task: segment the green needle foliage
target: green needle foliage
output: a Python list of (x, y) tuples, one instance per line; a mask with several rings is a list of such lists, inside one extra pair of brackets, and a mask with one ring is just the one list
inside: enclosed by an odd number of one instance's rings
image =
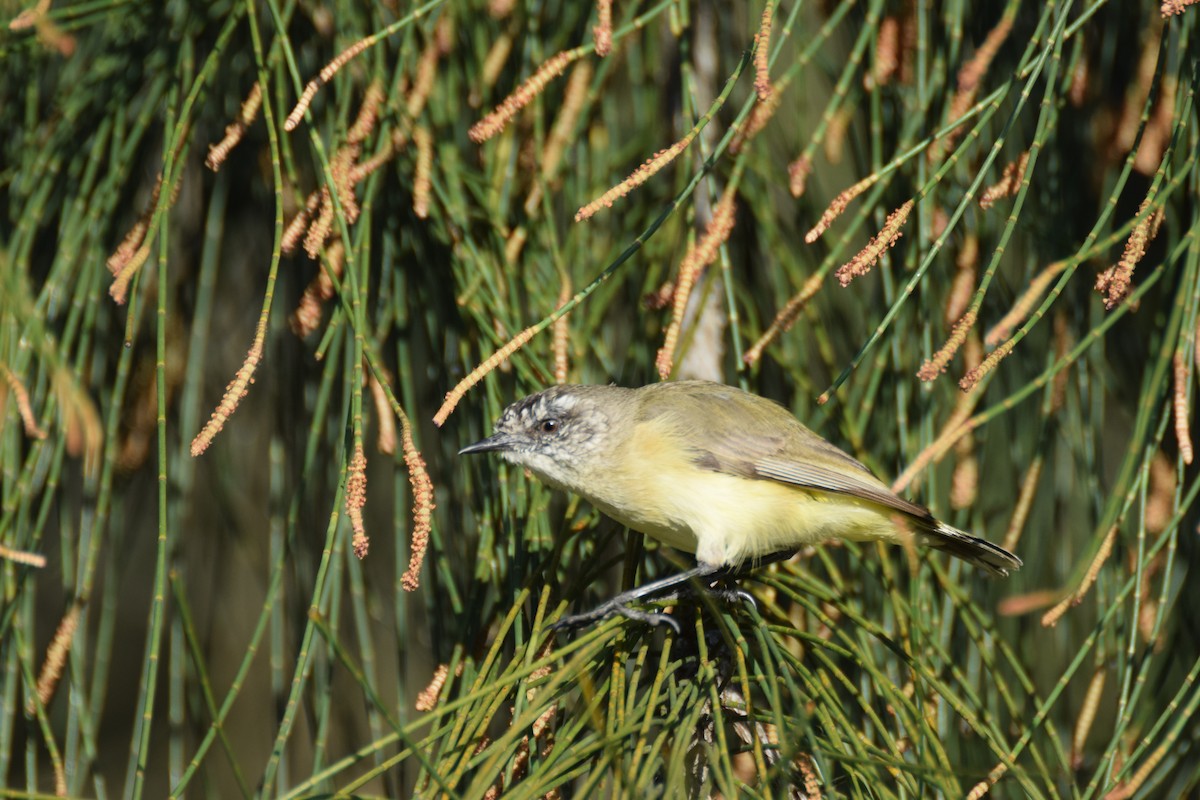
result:
[[(1181, 3), (889, 1), (394, 2), (65, 0), (7, 9), (0, 41), (0, 246), (0, 499), (0, 795), (119, 797), (844, 797), (1175, 798), (1198, 792), (1200, 672), (1195, 590), (1197, 469), (1191, 464), (1200, 290), (1200, 180), (1196, 94), (1198, 9)], [(661, 376), (721, 379), (776, 399), (946, 520), (1018, 551), (1026, 567), (1001, 581), (935, 554), (859, 546), (816, 547), (741, 582), (757, 602), (689, 597), (673, 604), (682, 635), (619, 618), (570, 634), (549, 629), (555, 618), (688, 564), (493, 458), (457, 459), (512, 400), (557, 381), (641, 385)]]

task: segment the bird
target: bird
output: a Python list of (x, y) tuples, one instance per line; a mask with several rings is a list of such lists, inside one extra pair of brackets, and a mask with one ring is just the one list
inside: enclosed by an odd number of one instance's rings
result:
[(1023, 565), (1019, 557), (992, 543), (936, 519), (927, 508), (897, 495), (864, 465), (805, 426), (781, 404), (735, 387), (708, 381), (665, 381), (632, 389), (610, 385), (557, 385), (515, 401), (502, 413), (491, 436), (461, 449), (460, 455), (495, 452), (553, 488), (576, 493), (617, 522), (679, 550), (695, 554), (696, 567), (622, 593), (592, 611), (564, 619), (565, 627), (590, 623), (615, 613), (654, 623), (672, 621), (629, 607), (634, 601), (661, 596), (693, 580), (704, 584), (740, 573), (745, 567), (787, 559), (804, 547), (834, 540), (915, 544), (946, 552), (996, 576), (1006, 576)]

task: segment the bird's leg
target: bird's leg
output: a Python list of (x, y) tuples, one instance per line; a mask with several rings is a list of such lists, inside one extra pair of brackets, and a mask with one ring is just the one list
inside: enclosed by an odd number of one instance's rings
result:
[(694, 586), (687, 587), (680, 593), (680, 597), (689, 597), (699, 595), (704, 595), (719, 600), (728, 604), (743, 603), (757, 608), (757, 601), (749, 592), (739, 587), (736, 582), (738, 575), (731, 575), (727, 576), (720, 576), (720, 583), (716, 585)]
[(748, 566), (723, 566), (701, 563), (689, 570), (651, 582), (619, 594), (590, 611), (562, 618), (550, 627), (554, 629), (574, 628), (594, 623), (616, 614), (651, 625), (667, 624), (678, 634), (680, 630), (678, 622), (669, 615), (629, 608), (629, 604), (639, 600), (657, 599), (699, 593), (707, 594), (729, 602), (742, 601), (757, 607), (757, 603), (749, 593), (733, 585), (716, 587), (712, 585), (715, 581), (734, 581), (749, 569), (791, 558), (796, 551), (782, 551), (767, 555)]
[(700, 563), (692, 569), (645, 584), (619, 594), (589, 611), (562, 618), (552, 625), (552, 629), (566, 629), (592, 624), (615, 614), (653, 625), (666, 624), (673, 628), (677, 635), (681, 631), (678, 622), (668, 615), (656, 612), (649, 612), (628, 608), (628, 604), (641, 600), (663, 598), (677, 594), (679, 587), (695, 579), (705, 585), (714, 577), (726, 572), (728, 568), (704, 563)]
[(680, 596), (703, 594), (713, 597), (728, 603), (743, 602), (757, 609), (757, 602), (751, 594), (737, 585), (737, 581), (753, 570), (776, 562), (788, 560), (796, 554), (795, 549), (768, 554), (750, 563), (734, 567), (724, 567), (712, 576), (713, 581), (719, 581), (721, 585), (712, 585), (712, 581), (699, 585), (693, 583), (681, 592)]

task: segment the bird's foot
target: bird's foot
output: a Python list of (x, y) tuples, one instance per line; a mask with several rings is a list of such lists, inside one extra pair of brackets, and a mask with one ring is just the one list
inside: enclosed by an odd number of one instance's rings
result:
[[(632, 608), (630, 604), (647, 598), (646, 586), (619, 594), (589, 611), (565, 617), (550, 625), (551, 630), (566, 630), (587, 626), (617, 615), (652, 626), (665, 625), (670, 627), (677, 635), (681, 633), (681, 626), (677, 619), (669, 614)], [(699, 595), (706, 595), (730, 604), (745, 603), (757, 610), (757, 602), (751, 594), (734, 583), (721, 582), (715, 585), (689, 585), (668, 594), (658, 594), (655, 599), (660, 600), (682, 599)]]
[(662, 612), (653, 612), (633, 608), (628, 605), (642, 598), (634, 592), (626, 592), (611, 599), (589, 611), (561, 618), (548, 627), (552, 630), (569, 630), (594, 624), (615, 615), (619, 615), (651, 626), (666, 625), (672, 629), (676, 635), (681, 633), (680, 623), (671, 616)]
[(735, 585), (718, 585), (696, 589), (689, 589), (686, 594), (703, 594), (732, 605), (734, 604), (743, 603), (757, 610), (759, 605), (751, 593)]

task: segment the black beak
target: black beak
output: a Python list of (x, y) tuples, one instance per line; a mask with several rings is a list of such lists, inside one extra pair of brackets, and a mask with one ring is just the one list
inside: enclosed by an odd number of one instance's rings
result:
[(506, 433), (497, 433), (484, 439), (463, 448), (459, 451), (459, 455), (471, 454), (494, 451), (500, 451), (509, 449), (513, 442), (514, 437)]

